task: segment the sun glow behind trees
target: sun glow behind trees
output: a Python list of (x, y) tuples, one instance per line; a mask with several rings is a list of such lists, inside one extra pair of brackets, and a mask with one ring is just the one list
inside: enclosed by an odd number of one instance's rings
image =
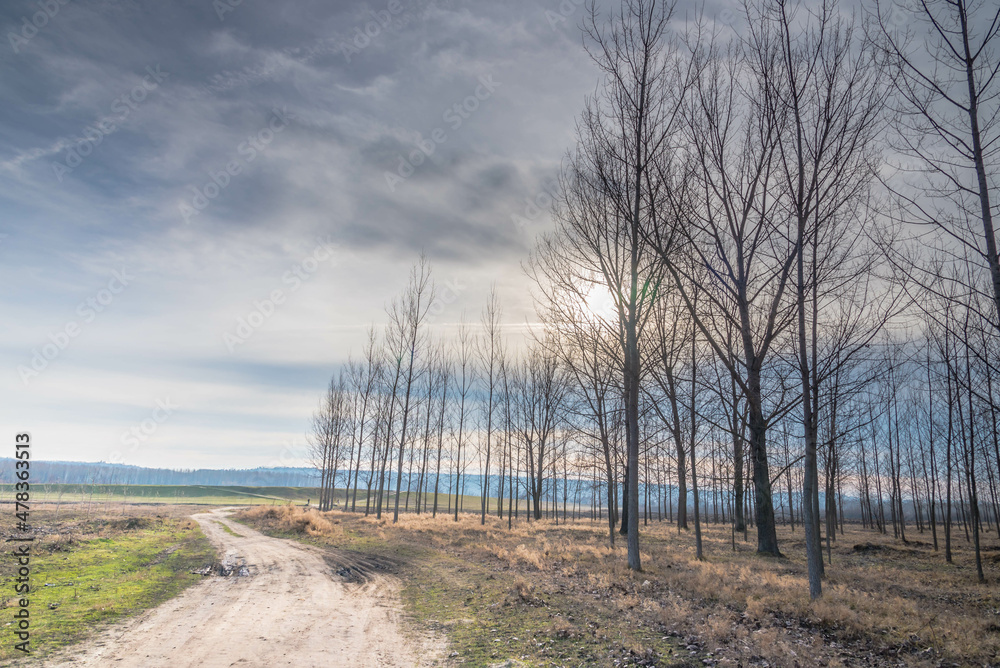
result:
[[(908, 520), (933, 533), (943, 521), (947, 560), (954, 522), (970, 528), (979, 566), (980, 524), (1000, 530), (1000, 367), (1000, 339), (989, 284), (994, 258), (909, 254), (924, 230), (905, 228), (908, 216), (927, 227), (926, 212), (898, 193), (888, 202), (874, 175), (884, 173), (887, 102), (906, 67), (888, 42), (844, 19), (832, 2), (809, 8), (781, 0), (756, 0), (745, 7), (754, 29), (727, 42), (696, 23), (682, 41), (670, 32), (671, 6), (654, 0), (627, 0), (607, 18), (592, 7), (583, 24), (587, 46), (603, 77), (597, 93), (586, 100), (553, 209), (556, 230), (539, 238), (524, 268), (534, 283), (539, 327), (529, 327), (524, 345), (496, 346), (499, 299), (494, 292), (479, 323), (461, 325), (450, 340), (432, 342), (416, 322), (404, 347), (383, 336), (367, 349), (362, 367), (378, 370), (372, 413), (357, 413), (346, 457), (348, 474), (371, 462), (364, 511), (380, 513), (388, 486), (384, 461), (396, 461), (396, 509), (402, 480), (407, 486), (404, 510), (423, 512), (433, 483), (433, 514), (441, 493), (457, 519), (467, 473), (483, 473), (480, 517), (495, 511), (511, 524), (526, 503), (535, 519), (567, 511), (569, 490), (591, 485), (590, 513), (606, 514), (611, 546), (620, 519), (631, 569), (639, 569), (639, 522), (677, 516), (678, 531), (687, 529), (687, 509), (693, 506), (696, 536), (701, 518), (732, 523), (733, 535), (755, 525), (758, 552), (780, 556), (775, 524), (779, 515), (806, 531), (811, 597), (821, 595), (822, 538), (829, 547), (843, 528), (845, 494), (858, 496), (864, 526), (905, 539)], [(992, 96), (985, 146), (996, 155), (1000, 119)], [(1000, 11), (985, 34), (994, 56), (1000, 33)], [(989, 501), (980, 505), (983, 475), (989, 483)], [(406, 391), (398, 382), (405, 356)], [(975, 220), (976, 206), (965, 206), (966, 219)], [(953, 5), (910, 6), (917, 12)], [(415, 299), (413, 283), (402, 302)]]
[(608, 290), (606, 286), (595, 282), (588, 287), (582, 298), (581, 314), (583, 318), (599, 323), (604, 326), (614, 326), (619, 317), (617, 301)]

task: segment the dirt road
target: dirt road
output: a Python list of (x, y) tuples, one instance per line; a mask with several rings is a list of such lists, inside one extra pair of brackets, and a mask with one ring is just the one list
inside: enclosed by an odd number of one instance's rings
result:
[[(441, 655), (440, 645), (431, 639), (416, 644), (400, 633), (395, 579), (379, 572), (378, 563), (364, 561), (340, 565), (336, 558), (329, 562), (320, 550), (285, 540), (268, 537), (225, 518), (225, 509), (192, 516), (219, 550), (223, 565), (233, 574), (211, 576), (159, 607), (117, 625), (89, 641), (58, 655), (45, 664), (50, 668), (74, 667), (171, 668), (261, 667), (434, 666)], [(222, 529), (228, 525), (239, 537)]]

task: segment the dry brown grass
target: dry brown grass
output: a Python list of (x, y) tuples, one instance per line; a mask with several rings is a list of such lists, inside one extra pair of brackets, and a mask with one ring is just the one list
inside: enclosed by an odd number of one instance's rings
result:
[(1000, 628), (997, 624), (1000, 570), (992, 563), (988, 570), (989, 585), (976, 584), (971, 548), (958, 540), (953, 566), (945, 563), (943, 552), (935, 553), (924, 534), (909, 544), (853, 527), (836, 541), (827, 570), (822, 599), (809, 601), (801, 529), (793, 534), (786, 526), (779, 530), (779, 540), (788, 559), (757, 557), (752, 545), (738, 544), (735, 553), (725, 529), (710, 526), (705, 529), (707, 562), (694, 561), (689, 539), (678, 539), (675, 532), (653, 529), (646, 543), (657, 557), (648, 568), (669, 591), (690, 598), (697, 608), (685, 618), (697, 621), (693, 630), (711, 643), (735, 645), (738, 662), (760, 657), (779, 665), (820, 662), (836, 665), (894, 662), (910, 665), (939, 665), (943, 660), (972, 665), (995, 665), (1000, 649)]
[[(749, 544), (738, 540), (734, 552), (728, 527), (704, 526), (705, 561), (694, 560), (693, 537), (663, 522), (642, 527), (643, 573), (629, 571), (623, 547), (609, 548), (605, 529), (598, 523), (517, 522), (511, 530), (494, 517), (481, 526), (477, 515), (464, 515), (457, 523), (448, 517), (404, 515), (398, 524), (340, 512), (320, 513), (289, 507), (257, 507), (244, 515), (275, 530), (322, 538), (328, 543), (363, 549), (373, 541), (400, 546), (417, 546), (502, 574), (514, 603), (544, 602), (555, 614), (547, 632), (561, 638), (574, 638), (581, 628), (593, 626), (588, 643), (611, 639), (617, 630), (639, 626), (676, 639), (695, 658), (723, 665), (937, 665), (997, 665), (1000, 660), (1000, 545), (984, 540), (988, 585), (976, 585), (970, 547), (956, 535), (954, 565), (945, 564), (943, 552), (933, 552), (928, 537), (912, 530), (909, 544), (853, 527), (836, 541), (820, 601), (808, 600), (802, 531), (779, 527), (779, 541), (787, 559), (756, 556), (752, 529)], [(855, 544), (874, 546), (855, 551)]]
[(281, 506), (258, 506), (241, 512), (241, 516), (247, 520), (278, 532), (304, 535), (312, 537), (325, 537), (335, 539), (344, 536), (339, 519), (331, 520), (328, 515), (321, 513), (314, 509), (305, 509), (291, 505)]

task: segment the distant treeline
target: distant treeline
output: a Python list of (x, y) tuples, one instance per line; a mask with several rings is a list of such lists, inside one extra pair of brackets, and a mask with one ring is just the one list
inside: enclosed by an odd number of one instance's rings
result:
[[(124, 464), (51, 461), (34, 461), (31, 470), (31, 481), (40, 484), (62, 483), (73, 484), (193, 485), (292, 487), (306, 487), (318, 485), (318, 474), (314, 469), (289, 467), (244, 469), (177, 469), (147, 468)], [(14, 459), (0, 458), (0, 482), (13, 482)]]
[[(35, 461), (31, 470), (31, 481), (38, 484), (150, 485), (198, 485), (236, 487), (317, 487), (319, 474), (315, 469), (290, 467), (243, 469), (165, 469), (106, 463)], [(582, 514), (598, 512), (603, 517), (598, 499), (607, 492), (590, 480), (568, 477), (558, 481), (558, 486), (545, 486), (542, 496), (544, 512), (548, 513), (565, 504)], [(460, 492), (462, 496), (478, 496), (482, 494), (482, 475), (466, 473), (459, 481), (451, 474), (442, 474), (439, 483), (442, 509), (452, 507), (448, 497)], [(643, 504), (643, 518), (674, 520), (677, 509), (669, 500), (675, 500), (676, 490), (671, 486), (650, 485), (649, 504)], [(14, 481), (14, 459), (0, 457), (0, 484)], [(857, 498), (844, 497), (844, 519), (859, 519), (860, 511)], [(710, 522), (720, 512), (719, 498), (709, 490), (706, 510)], [(416, 476), (404, 476), (402, 488), (404, 499), (416, 492), (418, 486)], [(342, 474), (337, 480), (337, 502), (342, 504), (344, 481)], [(779, 500), (777, 506), (779, 521), (786, 521), (783, 500)], [(391, 474), (387, 481), (389, 490), (395, 490), (396, 480)], [(490, 475), (490, 487), (499, 485), (498, 477)], [(361, 485), (357, 498), (364, 499), (367, 491)], [(528, 481), (522, 478), (518, 481), (523, 487)]]

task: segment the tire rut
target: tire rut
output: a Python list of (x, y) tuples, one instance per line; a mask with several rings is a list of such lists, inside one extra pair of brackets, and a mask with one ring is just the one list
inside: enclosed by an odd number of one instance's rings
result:
[(325, 551), (288, 540), (269, 537), (243, 525), (229, 525), (226, 509), (192, 515), (223, 557), (196, 572), (204, 575), (202, 581), (158, 607), (111, 626), (88, 641), (61, 651), (40, 664), (49, 668), (95, 668), (107, 666), (130, 668), (317, 667), (354, 665), (400, 667), (440, 665), (444, 643), (437, 637), (424, 636), (415, 642), (402, 633), (397, 579), (400, 563), (390, 559), (337, 550)]

